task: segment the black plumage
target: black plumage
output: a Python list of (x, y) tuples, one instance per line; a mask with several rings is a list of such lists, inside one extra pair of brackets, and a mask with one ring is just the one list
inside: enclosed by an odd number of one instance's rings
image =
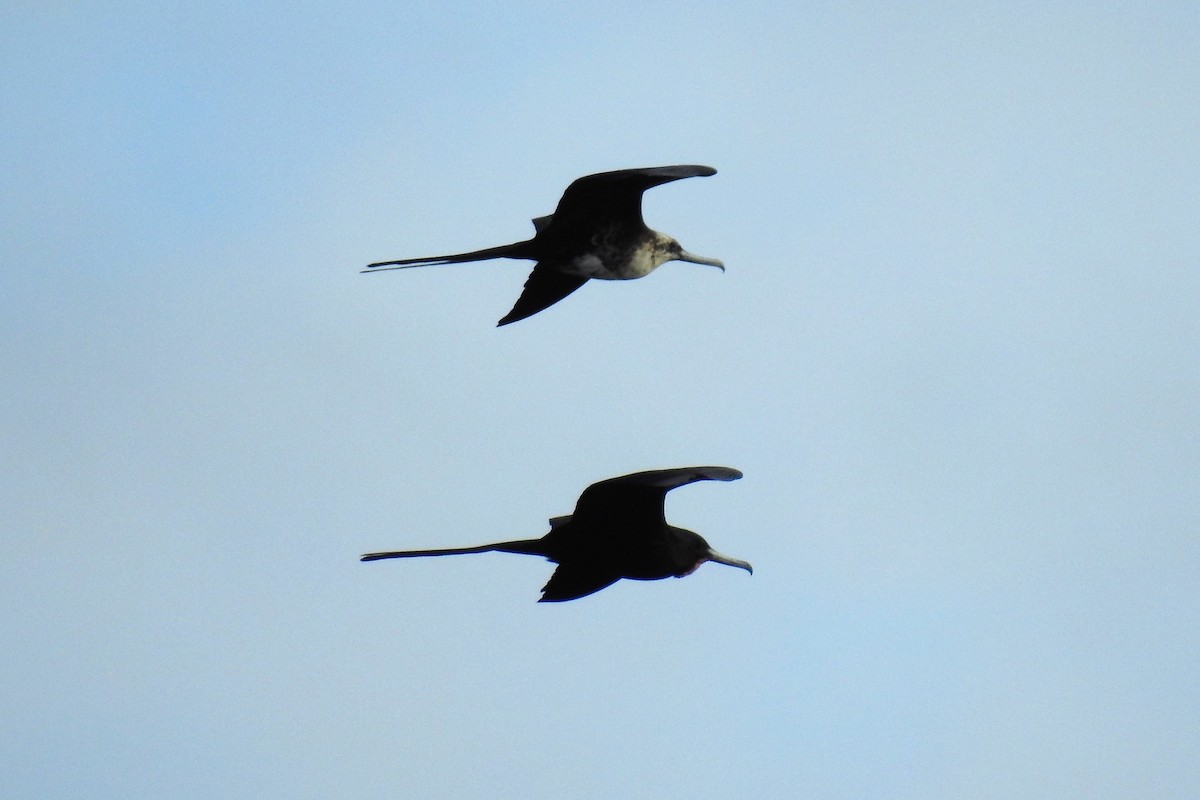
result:
[(500, 552), (540, 555), (559, 565), (543, 589), (540, 602), (560, 602), (579, 598), (603, 589), (620, 579), (651, 580), (689, 575), (708, 560), (753, 571), (749, 563), (718, 553), (697, 533), (667, 524), (663, 507), (667, 491), (700, 480), (732, 481), (742, 477), (741, 472), (728, 467), (700, 466), (647, 471), (622, 476), (594, 483), (581, 494), (571, 515), (550, 519), (551, 530), (541, 538), (487, 544), (473, 547), (369, 553), (361, 557), (361, 561), (488, 552)]
[(721, 261), (686, 252), (675, 239), (645, 226), (641, 206), (642, 194), (650, 188), (683, 178), (714, 175), (715, 168), (697, 165), (670, 166), (620, 170), (581, 177), (568, 186), (552, 215), (534, 219), (535, 236), (530, 240), (464, 253), (373, 263), (364, 272), (507, 258), (537, 261), (514, 308), (497, 323), (501, 326), (529, 317), (566, 297), (592, 278), (607, 280), (626, 280), (644, 277), (662, 264), (674, 259), (724, 268)]

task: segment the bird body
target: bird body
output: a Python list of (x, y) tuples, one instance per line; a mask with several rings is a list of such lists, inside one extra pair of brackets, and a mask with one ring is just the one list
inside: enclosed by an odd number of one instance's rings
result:
[(559, 565), (542, 591), (541, 602), (559, 602), (587, 596), (621, 579), (652, 580), (689, 575), (708, 560), (753, 571), (749, 563), (715, 552), (699, 534), (666, 523), (664, 512), (665, 494), (673, 488), (702, 480), (732, 481), (742, 477), (741, 472), (727, 467), (701, 466), (639, 472), (591, 484), (580, 496), (573, 514), (550, 519), (551, 530), (539, 539), (516, 540), (461, 548), (382, 552), (363, 555), (363, 561), (397, 558), (500, 552), (539, 555)]
[(564, 265), (563, 272), (587, 278), (605, 280), (631, 280), (644, 277), (663, 264), (671, 260), (679, 260), (677, 255), (672, 253), (672, 244), (678, 245), (673, 238), (647, 229), (647, 235), (628, 239), (619, 239), (611, 233), (595, 237), (593, 250), (577, 255)]
[(649, 188), (682, 178), (714, 175), (715, 168), (697, 165), (671, 166), (620, 170), (581, 177), (568, 186), (553, 214), (533, 219), (535, 236), (530, 240), (464, 253), (374, 263), (367, 266), (366, 272), (507, 258), (537, 261), (514, 308), (497, 324), (505, 325), (533, 315), (564, 298), (590, 279), (627, 280), (641, 278), (668, 261), (677, 260), (724, 268), (722, 261), (690, 254), (673, 238), (646, 227), (641, 212), (642, 194)]

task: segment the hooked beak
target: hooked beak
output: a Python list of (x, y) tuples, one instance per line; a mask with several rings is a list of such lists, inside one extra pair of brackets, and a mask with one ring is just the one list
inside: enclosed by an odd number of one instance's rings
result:
[(747, 562), (720, 553), (710, 548), (708, 554), (708, 560), (726, 565), (743, 569), (752, 574), (753, 574), (752, 566)]
[(718, 259), (704, 257), (693, 254), (685, 250), (681, 250), (680, 254), (674, 259), (683, 261), (716, 267), (720, 269), (724, 273), (725, 269), (723, 262)]

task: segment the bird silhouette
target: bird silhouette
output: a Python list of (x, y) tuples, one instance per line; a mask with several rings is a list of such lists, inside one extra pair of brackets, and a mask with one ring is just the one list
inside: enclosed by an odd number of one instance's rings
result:
[(560, 301), (590, 279), (623, 280), (642, 278), (667, 261), (678, 260), (724, 268), (722, 261), (687, 253), (675, 239), (645, 226), (640, 202), (646, 189), (683, 178), (714, 175), (717, 171), (709, 166), (679, 165), (605, 172), (582, 177), (569, 184), (553, 214), (534, 219), (535, 236), (530, 240), (464, 253), (372, 263), (363, 272), (369, 272), (507, 258), (537, 261), (513, 309), (497, 323), (501, 326), (524, 319)]
[(543, 589), (539, 602), (558, 602), (576, 599), (597, 592), (622, 578), (646, 580), (688, 576), (708, 560), (752, 571), (750, 563), (718, 553), (697, 533), (667, 524), (664, 512), (665, 494), (676, 487), (703, 480), (733, 481), (743, 476), (738, 470), (719, 466), (697, 466), (639, 472), (594, 483), (583, 491), (572, 514), (549, 520), (551, 530), (541, 538), (494, 543), (471, 547), (370, 553), (362, 556), (361, 561), (488, 552), (492, 551), (543, 556), (559, 565)]

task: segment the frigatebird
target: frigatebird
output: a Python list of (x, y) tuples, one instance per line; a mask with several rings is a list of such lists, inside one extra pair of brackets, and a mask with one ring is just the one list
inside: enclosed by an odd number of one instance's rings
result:
[(539, 555), (559, 565), (543, 589), (539, 602), (558, 602), (576, 599), (597, 592), (621, 579), (648, 580), (688, 576), (708, 560), (752, 571), (750, 563), (718, 553), (698, 534), (666, 523), (664, 505), (667, 491), (700, 480), (732, 481), (743, 477), (739, 470), (717, 466), (697, 466), (639, 472), (597, 482), (585, 489), (578, 499), (573, 514), (549, 519), (551, 530), (541, 538), (494, 543), (471, 547), (372, 553), (361, 556), (361, 561), (488, 552), (499, 552)]
[(552, 215), (532, 219), (536, 235), (529, 240), (464, 253), (372, 263), (363, 272), (480, 261), (500, 258), (527, 259), (537, 261), (513, 309), (497, 323), (499, 327), (533, 315), (571, 294), (589, 279), (626, 280), (644, 277), (666, 261), (679, 260), (725, 269), (722, 261), (691, 254), (671, 237), (648, 228), (642, 219), (641, 198), (647, 189), (679, 179), (716, 174), (715, 168), (698, 165), (678, 165), (613, 171), (580, 177), (568, 186)]

